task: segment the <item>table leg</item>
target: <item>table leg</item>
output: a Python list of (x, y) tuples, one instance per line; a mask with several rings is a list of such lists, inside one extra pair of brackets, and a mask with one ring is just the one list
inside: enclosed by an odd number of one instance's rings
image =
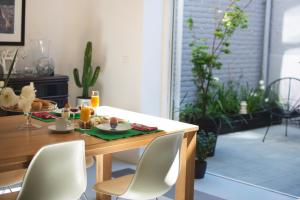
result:
[[(112, 154), (107, 154), (103, 155), (99, 155), (95, 156), (96, 160), (96, 182), (103, 182), (103, 181), (111, 179), (112, 175)], [(98, 193), (96, 193), (96, 200), (111, 200), (111, 196)]]
[(193, 200), (194, 196), (194, 182), (195, 162), (196, 140), (196, 132), (189, 132), (191, 133), (186, 133), (184, 138), (183, 141), (181, 152), (181, 167), (179, 176), (176, 184), (176, 188), (175, 199), (178, 200)]

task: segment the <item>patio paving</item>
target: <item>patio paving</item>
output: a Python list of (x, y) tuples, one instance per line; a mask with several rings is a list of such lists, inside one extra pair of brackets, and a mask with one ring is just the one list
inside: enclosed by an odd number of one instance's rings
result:
[(208, 171), (217, 174), (253, 184), (281, 192), (296, 196), (300, 196), (300, 128), (294, 127), (289, 127), (288, 132), (288, 137), (285, 137), (284, 126), (280, 125), (271, 127), (268, 135), (264, 143), (262, 141), (266, 128), (257, 129), (248, 131), (240, 132), (219, 136), (215, 156), (207, 159), (208, 163)]

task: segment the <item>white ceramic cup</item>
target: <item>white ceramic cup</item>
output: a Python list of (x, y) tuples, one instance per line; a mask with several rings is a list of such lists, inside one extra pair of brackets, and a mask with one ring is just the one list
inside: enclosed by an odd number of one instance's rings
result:
[(56, 128), (56, 130), (60, 131), (64, 131), (67, 130), (68, 122), (63, 118), (57, 118), (55, 122)]

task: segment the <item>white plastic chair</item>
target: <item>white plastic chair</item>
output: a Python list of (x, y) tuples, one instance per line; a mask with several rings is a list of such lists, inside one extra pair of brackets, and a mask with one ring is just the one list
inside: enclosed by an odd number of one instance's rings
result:
[(18, 195), (17, 200), (72, 200), (79, 199), (85, 190), (87, 185), (85, 154), (85, 143), (81, 140), (75, 141), (55, 144), (42, 147), (36, 154), (32, 160), (29, 166), (23, 182), (23, 185)]
[(172, 186), (176, 183), (180, 169), (180, 152), (183, 136), (183, 132), (176, 133), (158, 137), (147, 146), (140, 160), (134, 175), (129, 175), (99, 183), (98, 183), (93, 187), (96, 192), (110, 195), (133, 200), (139, 200), (154, 199), (161, 196), (170, 190)]

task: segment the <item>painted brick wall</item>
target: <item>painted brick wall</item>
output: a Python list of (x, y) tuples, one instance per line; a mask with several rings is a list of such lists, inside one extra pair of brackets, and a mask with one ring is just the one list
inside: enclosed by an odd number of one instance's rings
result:
[[(219, 78), (221, 82), (226, 82), (230, 80), (236, 81), (241, 80), (245, 83), (248, 82), (251, 86), (255, 87), (260, 79), (261, 73), (263, 46), (265, 12), (265, 0), (254, 0), (246, 10), (249, 18), (248, 29), (242, 30), (238, 30), (231, 39), (231, 54), (222, 57), (223, 66), (221, 70), (214, 73), (215, 76)], [(216, 20), (217, 7), (219, 8), (223, 8), (228, 4), (229, 0), (185, 0), (184, 7), (184, 17), (185, 21), (191, 16), (194, 20), (195, 27), (194, 30), (197, 36), (198, 37), (211, 39)], [(180, 93), (181, 101), (184, 97), (184, 103), (192, 102), (195, 98), (195, 88), (191, 71), (192, 66), (190, 62), (191, 57), (190, 56), (189, 42), (191, 41), (191, 35), (185, 24), (183, 32), (182, 66), (181, 71), (181, 86)], [(243, 5), (249, 0), (241, 0)]]

